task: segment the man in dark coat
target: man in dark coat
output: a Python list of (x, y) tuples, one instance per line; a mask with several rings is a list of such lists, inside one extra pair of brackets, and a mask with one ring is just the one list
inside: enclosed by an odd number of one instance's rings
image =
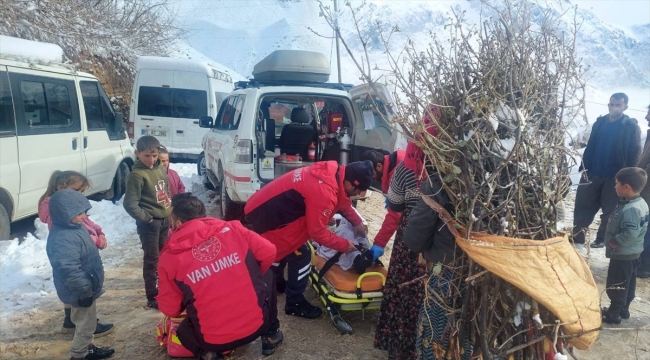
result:
[(574, 214), (573, 241), (577, 244), (585, 244), (585, 231), (591, 224), (598, 210), (602, 210), (601, 222), (597, 232), (595, 241), (591, 244), (592, 249), (604, 247), (604, 240), (607, 221), (611, 213), (618, 203), (618, 197), (614, 189), (616, 173), (622, 168), (637, 166), (641, 152), (640, 141), (640, 129), (636, 119), (631, 118), (624, 114), (628, 103), (628, 96), (622, 93), (616, 93), (611, 96), (608, 106), (610, 114), (599, 117), (592, 127), (592, 131), (586, 148), (583, 155), (582, 175), (576, 196)]
[(96, 347), (93, 343), (93, 335), (95, 331), (97, 322), (96, 299), (103, 294), (104, 271), (99, 251), (82, 223), (87, 211), (92, 207), (89, 202), (80, 192), (70, 189), (65, 189), (57, 192), (50, 198), (49, 209), (52, 221), (52, 227), (47, 240), (46, 251), (53, 270), (53, 279), (57, 294), (61, 301), (72, 306), (71, 311), (71, 319), (76, 326), (71, 351), (71, 360), (78, 359), (94, 360), (108, 358), (114, 353), (113, 349), (105, 349)]

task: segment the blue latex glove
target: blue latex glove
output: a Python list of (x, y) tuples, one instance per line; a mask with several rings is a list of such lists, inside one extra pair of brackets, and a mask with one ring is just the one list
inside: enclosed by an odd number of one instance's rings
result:
[(385, 209), (388, 209), (388, 199), (389, 198), (385, 197)]
[(376, 245), (373, 245), (369, 250), (373, 255), (373, 261), (377, 261), (379, 257), (383, 255), (384, 253), (384, 248), (381, 247)]

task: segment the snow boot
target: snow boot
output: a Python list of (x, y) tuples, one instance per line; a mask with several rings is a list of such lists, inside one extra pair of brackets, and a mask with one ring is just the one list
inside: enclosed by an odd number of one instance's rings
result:
[(314, 306), (307, 301), (303, 299), (302, 301), (298, 303), (285, 306), (285, 314), (302, 317), (309, 319), (314, 319), (320, 317), (323, 311), (318, 307)]
[(605, 323), (610, 324), (614, 324), (616, 325), (621, 323), (622, 319), (620, 314), (612, 314), (608, 311), (604, 311), (602, 314), (602, 321)]
[[(630, 317), (629, 307), (625, 307), (627, 308), (622, 309), (619, 315), (621, 319), (629, 319)], [(603, 314), (608, 312), (608, 307), (604, 307), (602, 310)]]
[(71, 310), (70, 308), (66, 308), (64, 309), (65, 315), (64, 322), (61, 329), (61, 332), (65, 334), (74, 333), (75, 329), (75, 326), (70, 317), (71, 315)]
[(282, 343), (283, 339), (283, 333), (279, 330), (275, 330), (277, 331), (270, 332), (262, 336), (262, 354), (267, 356), (272, 355), (278, 346)]

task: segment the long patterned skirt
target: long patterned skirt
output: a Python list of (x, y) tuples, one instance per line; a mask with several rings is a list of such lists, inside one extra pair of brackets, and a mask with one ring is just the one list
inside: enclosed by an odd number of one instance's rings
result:
[(378, 323), (376, 328), (375, 347), (382, 350), (387, 350), (389, 354), (389, 359), (402, 360), (411, 360), (416, 358), (415, 346), (418, 311), (421, 304), (424, 292), (423, 282), (418, 281), (399, 288), (399, 285), (421, 277), (426, 273), (423, 265), (418, 264), (418, 254), (412, 253), (403, 242), (403, 231), (408, 219), (411, 209), (403, 211), (397, 230), (388, 270), (388, 276), (384, 290)]
[[(459, 274), (454, 270), (444, 267), (439, 275), (432, 275), (429, 279), (427, 285), (427, 293), (420, 308), (417, 325), (416, 351), (418, 360), (433, 360), (456, 359), (466, 360), (470, 358), (473, 349), (472, 342), (466, 337), (459, 346), (456, 340), (451, 342), (450, 338), (457, 339), (455, 322), (460, 319), (460, 313), (449, 311), (453, 306), (453, 297), (458, 295), (451, 284), (458, 283)], [(462, 299), (458, 298), (456, 304), (462, 303)]]

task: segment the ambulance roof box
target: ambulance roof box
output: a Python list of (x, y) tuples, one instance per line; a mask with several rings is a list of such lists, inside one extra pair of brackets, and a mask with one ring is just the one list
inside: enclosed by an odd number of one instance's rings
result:
[(276, 50), (255, 65), (252, 73), (254, 80), (261, 81), (285, 81), (308, 82), (328, 82), (330, 73), (330, 65), (325, 55), (317, 52), (294, 50)]

